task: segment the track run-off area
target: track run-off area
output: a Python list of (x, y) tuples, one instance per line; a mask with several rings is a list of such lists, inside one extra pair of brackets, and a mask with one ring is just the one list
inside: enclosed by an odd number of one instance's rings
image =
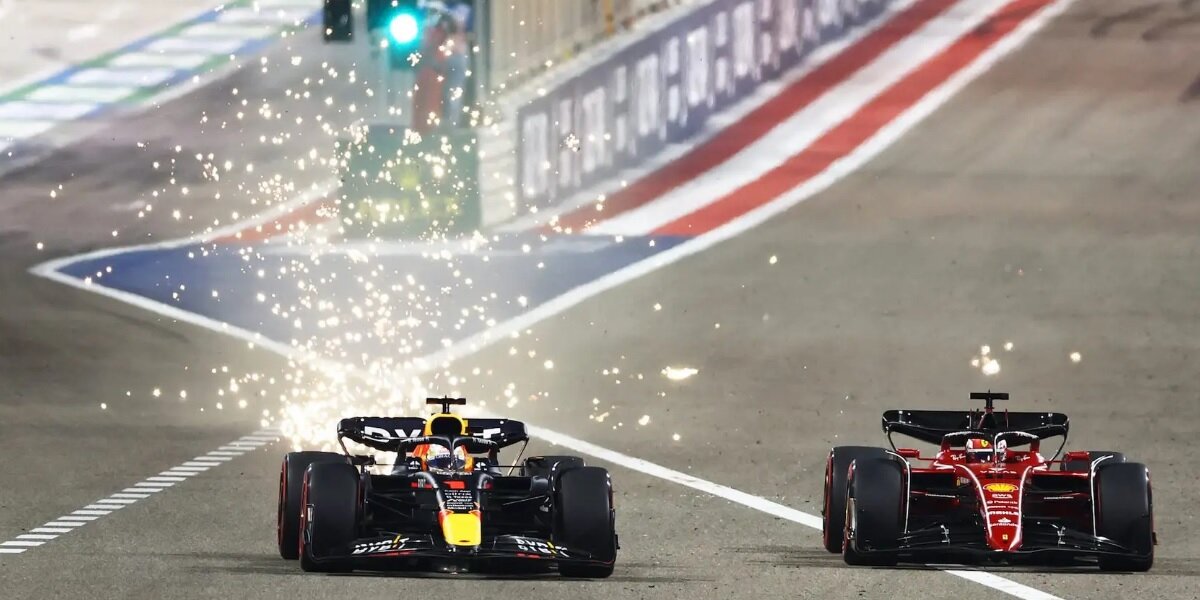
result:
[[(0, 179), (0, 450), (19, 459), (1, 466), (0, 559), (8, 597), (327, 597), (333, 594), (635, 597), (739, 597), (751, 584), (762, 597), (1172, 597), (1194, 594), (1197, 527), (1188, 502), (1197, 473), (1188, 451), (1197, 432), (1195, 277), (1200, 108), (1186, 93), (1200, 70), (1195, 32), (1160, 24), (1189, 14), (1185, 4), (1133, 14), (1137, 3), (1030, 0), (902, 1), (741, 108), (739, 118), (595, 206), (570, 206), (506, 225), (475, 244), (374, 244), (323, 238), (318, 211), (329, 184), (316, 169), (298, 170), (295, 162), (329, 140), (314, 117), (362, 99), (363, 87), (332, 78), (310, 97), (293, 93), (321, 75), (354, 68), (354, 50), (325, 47), (311, 30), (266, 48), (263, 55), (149, 111), (113, 115), (92, 134)], [(335, 418), (348, 408), (407, 410), (422, 392), (461, 392), (486, 411), (529, 421), (539, 453), (559, 445), (613, 470), (622, 547), (617, 573), (608, 581), (420, 576), (313, 577), (278, 559), (273, 549), (278, 459), (293, 441), (329, 441)], [(834, 444), (879, 444), (878, 415), (884, 408), (960, 407), (969, 391), (985, 386), (1012, 392), (1013, 407), (1065, 411), (1073, 417), (1073, 448), (1112, 447), (1148, 464), (1154, 473), (1159, 557), (1148, 575), (1121, 575), (1074, 569), (925, 567), (853, 570), (819, 548), (819, 511), (825, 453)], [(400, 337), (360, 335), (368, 321), (322, 321), (302, 309), (318, 299), (350, 307), (381, 279), (410, 286), (383, 299), (414, 322)], [(970, 365), (985, 344), (1002, 367), (990, 377)], [(289, 124), (257, 116), (264, 101), (287, 111)], [(259, 194), (282, 200), (263, 215), (245, 199)], [(203, 165), (233, 163), (218, 180)], [(387, 368), (355, 357), (390, 355)]]

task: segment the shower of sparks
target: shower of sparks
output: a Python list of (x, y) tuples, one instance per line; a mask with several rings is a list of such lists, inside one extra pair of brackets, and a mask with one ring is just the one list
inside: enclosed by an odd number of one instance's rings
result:
[(981, 368), (982, 374), (990, 376), (995, 375), (1000, 372), (1000, 364), (998, 361), (988, 358), (983, 364)]
[[(970, 364), (972, 368), (977, 369), (985, 376), (995, 376), (1001, 372), (1001, 364), (992, 354), (993, 348), (989, 345), (981, 345), (977, 356), (972, 357)], [(1005, 351), (1011, 351), (1013, 347), (1013, 342), (1006, 342), (1002, 345)]]
[[(396, 156), (366, 145), (363, 123), (394, 118), (409, 110), (387, 105), (387, 97), (412, 97), (412, 90), (385, 90), (358, 66), (351, 71), (311, 57), (262, 57), (251, 65), (255, 72), (295, 73), (293, 86), (269, 97), (255, 97), (254, 89), (236, 88), (192, 118), (196, 133), (187, 142), (164, 144), (148, 140), (131, 143), (128, 150), (144, 157), (155, 186), (122, 208), (138, 226), (157, 225), (209, 239), (252, 216), (285, 213), (301, 195), (325, 198), (312, 216), (289, 222), (262, 219), (252, 239), (220, 247), (215, 243), (197, 244), (186, 257), (198, 262), (233, 253), (248, 280), (260, 287), (250, 290), (248, 310), (269, 310), (264, 329), (286, 330), (281, 341), (293, 350), (285, 368), (260, 372), (245, 366), (259, 362), (230, 359), (227, 364), (192, 365), (189, 370), (207, 375), (211, 384), (152, 382), (151, 397), (208, 415), (235, 409), (253, 414), (263, 427), (279, 427), (290, 449), (335, 450), (337, 419), (361, 415), (423, 415), (428, 411), (423, 398), (432, 395), (467, 396), (466, 410), (513, 408), (549, 398), (546, 392), (500, 378), (508, 367), (538, 370), (545, 381), (577, 366), (548, 359), (535, 332), (523, 330), (497, 347), (510, 363), (494, 369), (427, 360), (467, 332), (491, 329), (507, 311), (537, 303), (532, 279), (525, 289), (493, 290), (473, 279), (462, 257), (486, 257), (496, 238), (479, 230), (458, 236), (440, 221), (404, 241), (418, 260), (443, 269), (447, 277), (433, 278), (378, 259), (399, 240), (374, 228), (384, 217), (353, 212), (347, 198), (321, 193), (314, 182), (350, 177), (397, 186), (388, 165), (407, 160), (427, 161), (439, 184), (459, 188), (472, 182), (458, 181), (451, 141), (439, 141), (438, 128), (421, 134), (409, 130)], [(239, 296), (220, 284), (189, 287), (180, 281), (163, 281), (176, 302), (218, 302), (229, 312)], [(502, 106), (491, 104), (463, 109), (464, 124), (485, 135), (504, 135), (497, 122)], [(617, 407), (593, 397), (589, 419), (617, 428), (627, 423), (649, 426), (651, 415), (619, 414)], [(379, 168), (346, 174), (350, 155), (343, 141), (364, 142), (365, 152), (379, 158)], [(647, 375), (629, 367), (604, 369), (604, 376), (615, 385), (644, 380)], [(239, 142), (228, 156), (208, 149), (215, 136), (235, 136)], [(671, 381), (684, 381), (700, 372), (692, 367), (668, 366), (661, 373)], [(591, 140), (569, 133), (561, 139), (564, 150), (578, 153)], [(71, 197), (70, 186), (56, 185), (45, 191), (58, 202)], [(517, 214), (536, 214), (539, 207), (510, 199)], [(521, 254), (534, 255), (547, 238), (521, 246)], [(135, 233), (131, 228), (111, 229), (111, 236), (126, 239)], [(433, 208), (425, 190), (417, 190), (422, 210)], [(101, 284), (112, 268), (96, 273), (86, 281)], [(427, 142), (438, 148), (417, 154), (412, 145)], [(383, 203), (371, 207), (382, 216), (396, 212)], [(450, 98), (462, 99), (464, 88), (451, 84)], [(605, 196), (594, 199), (597, 212), (605, 210)], [(284, 263), (266, 259), (286, 250)], [(294, 297), (278, 293), (283, 287), (298, 292)], [(414, 52), (408, 59), (415, 64), (422, 56)], [(471, 298), (465, 309), (456, 300)]]

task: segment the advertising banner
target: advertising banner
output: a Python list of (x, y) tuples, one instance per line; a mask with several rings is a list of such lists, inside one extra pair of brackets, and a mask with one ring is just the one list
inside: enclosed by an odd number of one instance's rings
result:
[(669, 144), (687, 141), (703, 129), (709, 118), (802, 61), (812, 50), (843, 37), (849, 29), (876, 17), (893, 0), (715, 0), (669, 23), (607, 59), (568, 79), (517, 110), (517, 185), (522, 205), (548, 207), (598, 182), (618, 176), (622, 170), (646, 162)]

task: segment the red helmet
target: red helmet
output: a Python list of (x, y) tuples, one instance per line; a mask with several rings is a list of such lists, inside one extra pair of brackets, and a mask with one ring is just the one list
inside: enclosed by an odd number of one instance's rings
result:
[(994, 458), (994, 449), (991, 441), (981, 438), (972, 438), (967, 440), (966, 445), (966, 454), (968, 462), (993, 462)]

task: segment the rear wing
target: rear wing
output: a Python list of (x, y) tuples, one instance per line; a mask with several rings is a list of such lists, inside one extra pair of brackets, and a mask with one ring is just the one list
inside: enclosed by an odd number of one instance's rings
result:
[[(353, 441), (381, 451), (395, 451), (402, 446), (402, 440), (424, 436), (426, 419), (418, 417), (353, 417), (340, 420), (338, 424), (338, 437)], [(467, 435), (495, 442), (498, 449), (526, 441), (528, 437), (525, 424), (519, 421), (504, 419), (467, 418)]]
[(887, 410), (882, 415), (882, 428), (890, 439), (893, 432), (932, 444), (940, 444), (946, 435), (967, 432), (973, 432), (989, 437), (1006, 432), (1025, 432), (1039, 439), (1044, 439), (1057, 436), (1067, 436), (1069, 428), (1069, 418), (1063, 413), (955, 411), (931, 410)]

